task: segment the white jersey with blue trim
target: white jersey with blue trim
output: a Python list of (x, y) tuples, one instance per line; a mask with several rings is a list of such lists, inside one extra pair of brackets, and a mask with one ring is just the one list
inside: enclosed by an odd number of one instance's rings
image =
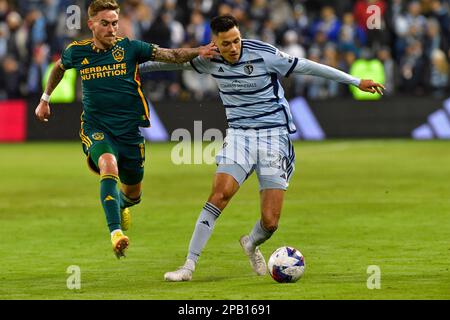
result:
[(256, 129), (285, 128), (291, 133), (296, 131), (292, 118), (289, 105), (284, 95), (284, 91), (278, 79), (283, 76), (287, 77), (292, 73), (317, 76), (350, 85), (359, 86), (361, 80), (337, 69), (302, 58), (292, 57), (280, 51), (271, 45), (257, 40), (242, 40), (240, 61), (231, 65), (222, 58), (209, 59), (198, 57), (187, 63), (179, 64), (149, 61), (139, 65), (140, 72), (179, 70), (195, 70), (200, 73), (211, 74), (217, 82), (221, 99), (225, 108), (229, 127), (237, 129)]
[(190, 62), (193, 69), (200, 73), (211, 74), (217, 82), (221, 99), (225, 108), (229, 127), (237, 129), (263, 129), (285, 127), (291, 133), (296, 131), (288, 103), (284, 95), (284, 91), (279, 81), (279, 76), (289, 76), (297, 65), (299, 58), (291, 57), (269, 44), (255, 40), (242, 39), (241, 56), (237, 63), (231, 64), (221, 58), (209, 59), (198, 57)]

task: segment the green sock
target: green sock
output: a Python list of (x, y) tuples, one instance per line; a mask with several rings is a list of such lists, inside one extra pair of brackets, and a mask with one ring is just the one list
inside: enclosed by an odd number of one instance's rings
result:
[(100, 183), (100, 194), (101, 200), (105, 213), (107, 222), (110, 232), (111, 232), (117, 229), (121, 229), (121, 222), (119, 202), (120, 201), (119, 194), (117, 187), (118, 177), (114, 175), (106, 174), (108, 175), (102, 175)]
[(141, 202), (141, 195), (136, 199), (132, 199), (128, 197), (121, 191), (120, 192), (120, 208), (122, 209), (126, 208), (131, 207)]

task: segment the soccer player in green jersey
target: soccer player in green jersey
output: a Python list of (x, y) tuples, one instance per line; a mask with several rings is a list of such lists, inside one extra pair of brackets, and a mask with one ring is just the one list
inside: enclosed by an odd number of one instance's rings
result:
[[(150, 119), (148, 103), (141, 89), (138, 70), (138, 64), (151, 60), (164, 62), (181, 63), (189, 61), (198, 56), (209, 58), (214, 57), (216, 48), (213, 44), (197, 48), (168, 49), (160, 48), (156, 45), (116, 36), (119, 25), (119, 6), (115, 0), (94, 0), (88, 8), (88, 26), (94, 38), (86, 40), (73, 42), (65, 49), (52, 71), (44, 93), (35, 111), (36, 117), (41, 121), (48, 121), (50, 114), (49, 97), (63, 77), (65, 70), (75, 68), (81, 76), (83, 91), (83, 108), (80, 135), (84, 152), (87, 156), (89, 167), (100, 175), (100, 197), (109, 229), (114, 252), (118, 258), (123, 257), (129, 244), (129, 238), (122, 233), (130, 227), (130, 213), (128, 208), (139, 203), (141, 199), (142, 181), (144, 172), (145, 150), (145, 143), (138, 127), (150, 127)], [(120, 180), (121, 185), (119, 191), (117, 185)]]

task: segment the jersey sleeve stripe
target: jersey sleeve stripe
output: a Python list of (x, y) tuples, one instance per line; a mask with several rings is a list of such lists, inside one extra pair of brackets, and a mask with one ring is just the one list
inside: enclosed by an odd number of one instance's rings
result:
[(66, 49), (70, 48), (72, 46), (81, 46), (89, 44), (93, 42), (93, 40), (91, 39), (85, 39), (87, 40), (75, 41), (74, 41), (68, 45)]
[(285, 77), (289, 77), (290, 75), (293, 71), (298, 63), (298, 59), (297, 56), (294, 60), (294, 61), (291, 67), (286, 74)]
[(193, 62), (193, 60), (189, 61), (189, 62), (192, 67), (197, 73), (202, 74), (202, 72), (200, 72), (197, 68), (197, 66), (196, 68)]
[(245, 42), (244, 41), (243, 46), (251, 46), (251, 47), (263, 49), (276, 53), (277, 49), (274, 47), (267, 45), (261, 44), (250, 42)]
[(252, 39), (243, 39), (244, 44), (245, 43), (249, 43), (257, 45), (264, 46), (271, 48), (276, 49), (274, 46), (266, 42), (260, 40)]
[(257, 48), (269, 50), (269, 51), (274, 53), (275, 54), (277, 50), (276, 48), (270, 45), (265, 43), (257, 42), (249, 40), (244, 40), (243, 43), (246, 46), (251, 46)]
[(257, 45), (255, 44), (249, 43), (245, 43), (244, 42), (243, 47), (253, 48), (256, 49), (260, 49), (275, 53), (276, 53), (276, 49), (270, 47)]
[(253, 45), (245, 44), (242, 48), (249, 49), (257, 51), (262, 51), (272, 54), (276, 55), (276, 51), (265, 48), (257, 47), (251, 46)]

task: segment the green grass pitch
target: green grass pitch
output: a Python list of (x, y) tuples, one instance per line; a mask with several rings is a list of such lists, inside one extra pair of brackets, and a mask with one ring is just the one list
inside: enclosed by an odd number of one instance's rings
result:
[[(294, 246), (304, 253), (307, 268), (304, 277), (296, 284), (278, 284), (268, 276), (260, 277), (253, 274), (238, 242), (239, 236), (249, 232), (259, 216), (259, 201), (256, 176), (251, 176), (219, 219), (212, 237), (201, 257), (192, 283), (168, 283), (163, 280), (163, 273), (180, 266), (183, 262), (196, 219), (210, 191), (215, 165), (173, 165), (170, 159), (172, 144), (151, 144), (147, 146), (147, 158), (143, 202), (133, 209), (133, 226), (127, 234), (131, 242), (127, 258), (119, 261), (113, 255), (106, 223), (99, 199), (98, 178), (88, 171), (79, 143), (37, 143), (0, 145), (0, 224), (2, 232), (0, 247), (0, 299), (244, 299), (450, 299), (450, 151), (448, 142), (418, 142), (403, 140), (339, 141), (295, 143), (297, 158), (296, 171), (287, 194), (278, 232), (261, 247), (265, 257), (282, 245)], [(68, 290), (66, 283), (68, 277), (67, 268), (73, 265), (79, 266), (81, 271), (81, 290)], [(381, 273), (381, 289), (368, 289), (367, 281), (371, 274), (366, 271), (370, 265), (379, 266)]]

